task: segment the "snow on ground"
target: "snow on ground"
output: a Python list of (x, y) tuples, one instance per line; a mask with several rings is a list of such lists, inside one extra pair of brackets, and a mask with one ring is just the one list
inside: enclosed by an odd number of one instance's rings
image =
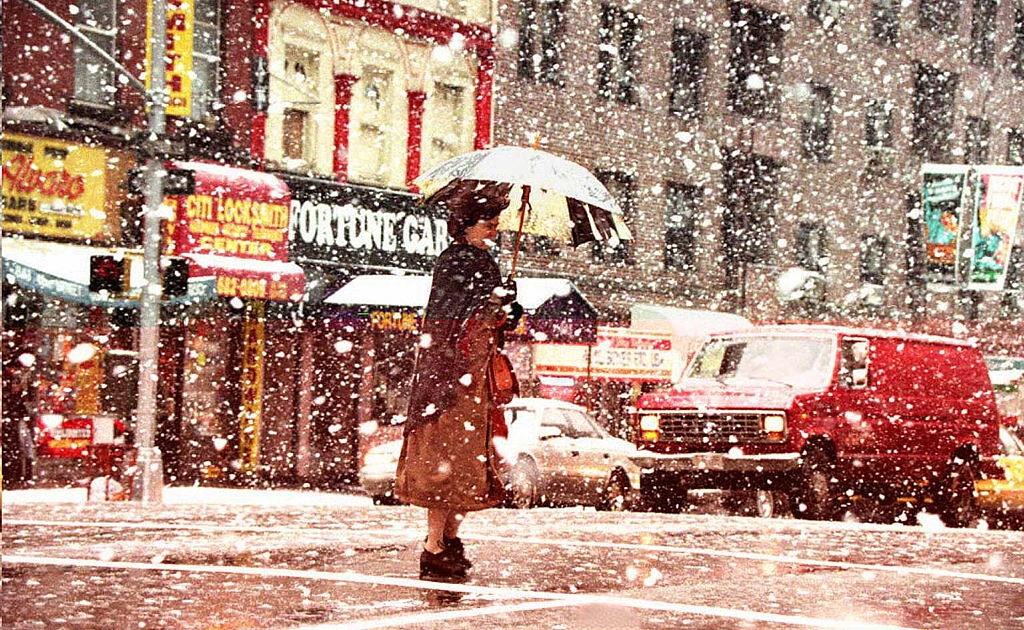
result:
[[(243, 505), (290, 506), (371, 506), (373, 501), (368, 497), (360, 495), (324, 492), (280, 489), (247, 489), (186, 486), (182, 487), (166, 486), (163, 490), (163, 504)], [(39, 503), (83, 503), (87, 501), (86, 488), (48, 488), (44, 489), (3, 490), (3, 505), (15, 505)]]

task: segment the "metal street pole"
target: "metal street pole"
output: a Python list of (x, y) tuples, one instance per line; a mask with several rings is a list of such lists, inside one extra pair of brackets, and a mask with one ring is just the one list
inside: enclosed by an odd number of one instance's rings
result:
[[(159, 264), (161, 251), (161, 207), (163, 200), (163, 178), (165, 174), (162, 160), (150, 153), (145, 166), (145, 205), (143, 217), (144, 261), (144, 283), (140, 299), (139, 372), (136, 439), (138, 472), (133, 481), (132, 498), (147, 503), (158, 503), (162, 501), (163, 477), (162, 455), (155, 445), (159, 342), (162, 281)], [(152, 21), (151, 38), (150, 98), (148, 124), (149, 142), (154, 145), (163, 139), (165, 131), (165, 104), (166, 0), (151, 0)]]

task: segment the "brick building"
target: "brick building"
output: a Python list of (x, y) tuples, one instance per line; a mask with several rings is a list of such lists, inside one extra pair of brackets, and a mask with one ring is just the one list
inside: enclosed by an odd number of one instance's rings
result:
[[(752, 319), (865, 319), (950, 333), (952, 319), (961, 319), (996, 351), (1023, 351), (1019, 328), (996, 333), (994, 326), (1021, 323), (1021, 262), (1017, 259), (1016, 293), (963, 293), (930, 283), (923, 273), (918, 202), (922, 162), (1024, 164), (1024, 6), (990, 0), (916, 0), (912, 3), (807, 1), (634, 3), (548, 0), (500, 3), (495, 108), (495, 143), (536, 143), (596, 170), (620, 197), (636, 240), (619, 252), (568, 251), (546, 242), (530, 242), (526, 272), (568, 271), (608, 320), (624, 320), (633, 301), (742, 312)], [(796, 278), (801, 292), (784, 293), (784, 285)]]

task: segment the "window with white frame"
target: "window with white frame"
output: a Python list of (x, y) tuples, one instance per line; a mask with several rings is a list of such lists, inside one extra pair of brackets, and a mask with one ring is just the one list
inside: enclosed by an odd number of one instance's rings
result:
[(428, 168), (443, 161), (472, 149), (472, 138), (468, 132), (472, 94), (469, 86), (442, 81), (436, 81), (426, 104), (430, 111), (431, 123), (428, 129), (429, 136), (423, 168)]
[(391, 126), (393, 122), (394, 82), (393, 72), (388, 69), (370, 65), (364, 66), (362, 75), (356, 84), (354, 96), (356, 104), (354, 108), (355, 136), (350, 150), (353, 154), (351, 165), (353, 180), (380, 185), (387, 185), (392, 176), (391, 159)]
[[(75, 64), (74, 87), (74, 100), (82, 103), (111, 107), (115, 106), (115, 71), (110, 65), (89, 48), (75, 40), (73, 47)], [(116, 26), (117, 0), (79, 0), (75, 24), (78, 30), (101, 49), (114, 57), (116, 50)]]
[(318, 103), (316, 99), (320, 60), (318, 53), (302, 46), (285, 44), (283, 76), (277, 77), (284, 85), (282, 107), (281, 134), (281, 162), (286, 169), (303, 171), (308, 170), (315, 164), (315, 140), (317, 133), (315, 118), (313, 114)]
[(195, 0), (195, 20), (193, 48), (192, 110), (191, 119), (202, 119), (213, 114), (214, 106), (217, 97), (219, 85), (220, 49), (220, 19), (219, 0)]

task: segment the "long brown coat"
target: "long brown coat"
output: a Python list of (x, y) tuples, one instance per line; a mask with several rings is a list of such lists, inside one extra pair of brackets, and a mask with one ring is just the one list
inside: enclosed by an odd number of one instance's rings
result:
[(415, 505), (463, 512), (483, 509), (500, 504), (504, 497), (497, 454), (494, 449), (490, 416), (494, 409), (487, 382), (487, 369), (506, 315), (499, 306), (486, 299), (500, 280), (497, 265), (486, 252), (465, 244), (455, 244), (441, 255), (436, 266), (424, 326), (426, 345), (418, 357), (405, 434), (396, 477), (396, 497)]

